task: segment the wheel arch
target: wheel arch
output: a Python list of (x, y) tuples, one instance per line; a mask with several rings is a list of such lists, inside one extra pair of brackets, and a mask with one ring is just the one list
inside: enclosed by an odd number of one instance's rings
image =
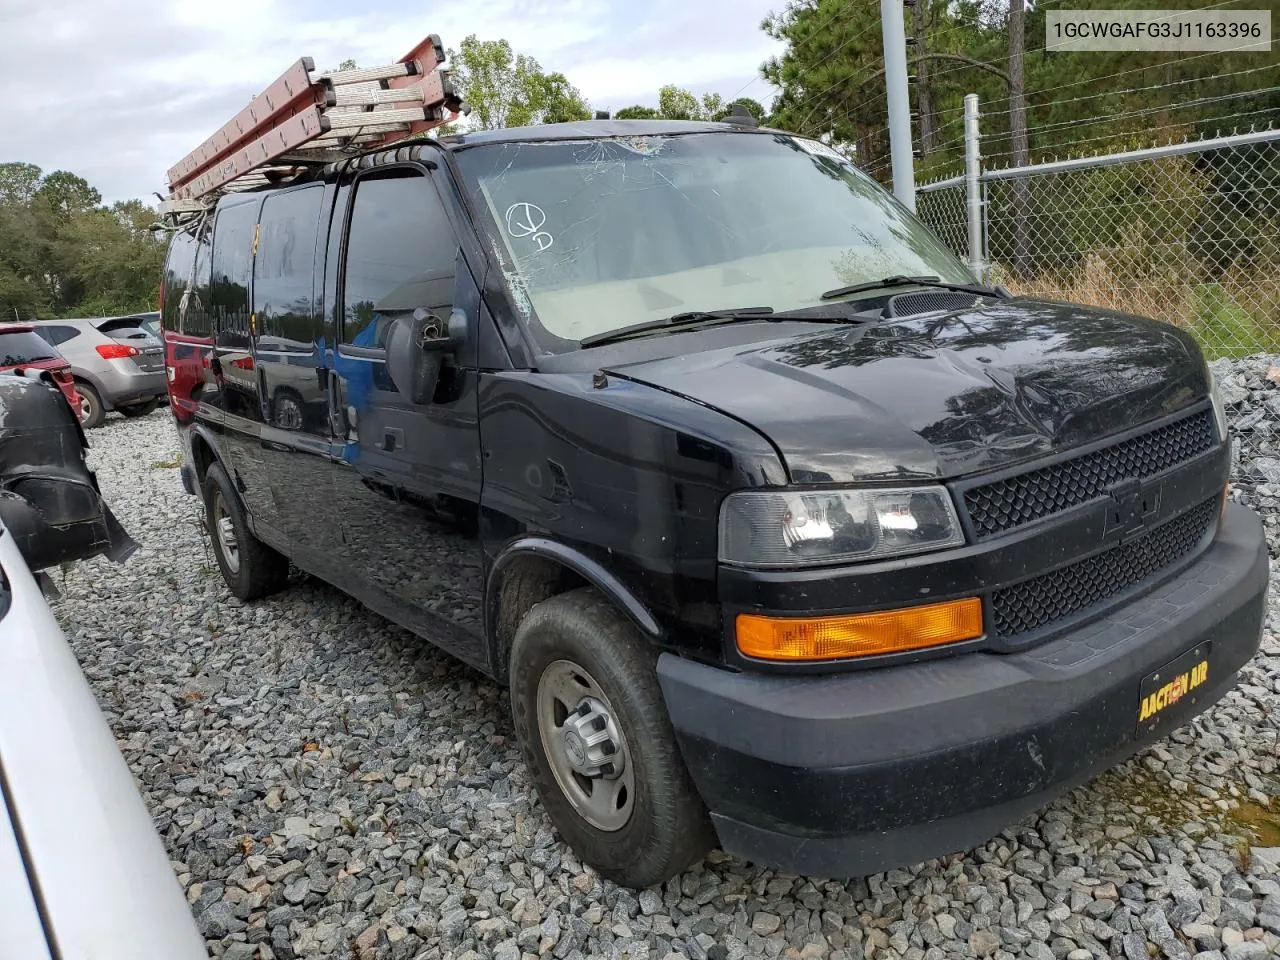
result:
[(485, 587), (485, 621), (492, 675), (501, 683), (508, 680), (508, 658), (513, 638), (521, 620), (534, 605), (553, 596), (584, 586), (593, 587), (632, 622), (646, 638), (656, 642), (663, 637), (662, 627), (647, 606), (617, 577), (601, 564), (575, 548), (547, 537), (532, 536), (519, 539), (505, 547), (493, 563)]
[(192, 462), (196, 472), (196, 478), (197, 490), (202, 487), (210, 467), (216, 462), (221, 462), (221, 458), (218, 454), (216, 443), (199, 428), (191, 428), (189, 442)]
[(86, 368), (77, 366), (73, 364), (71, 372), (75, 381), (86, 383), (94, 388), (102, 404), (104, 412), (114, 411), (116, 407), (109, 393), (100, 377)]

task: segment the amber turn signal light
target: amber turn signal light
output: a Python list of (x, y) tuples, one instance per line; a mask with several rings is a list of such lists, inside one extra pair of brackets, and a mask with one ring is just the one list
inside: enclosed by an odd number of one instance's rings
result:
[(822, 661), (912, 651), (977, 638), (983, 634), (982, 606), (978, 597), (899, 609), (833, 617), (807, 618), (773, 617), (740, 613), (736, 619), (736, 641), (741, 654), (753, 658), (778, 661)]

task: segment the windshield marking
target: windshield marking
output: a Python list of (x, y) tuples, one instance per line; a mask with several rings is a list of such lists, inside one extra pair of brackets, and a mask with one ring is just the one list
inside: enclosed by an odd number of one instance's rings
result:
[(544, 252), (553, 245), (553, 238), (549, 232), (542, 230), (547, 218), (545, 211), (537, 205), (526, 201), (520, 201), (510, 205), (505, 214), (505, 221), (509, 235), (516, 239), (529, 238), (538, 246), (539, 252)]

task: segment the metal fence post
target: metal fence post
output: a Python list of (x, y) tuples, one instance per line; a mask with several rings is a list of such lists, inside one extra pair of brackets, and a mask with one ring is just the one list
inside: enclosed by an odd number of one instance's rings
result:
[(980, 176), (980, 158), (978, 98), (976, 94), (969, 94), (964, 97), (965, 176), (967, 233), (970, 268), (981, 282), (985, 273), (983, 215)]
[(882, 37), (884, 58), (893, 188), (894, 195), (914, 213), (916, 208), (913, 162), (913, 150), (907, 72), (905, 27), (902, 0), (881, 0)]

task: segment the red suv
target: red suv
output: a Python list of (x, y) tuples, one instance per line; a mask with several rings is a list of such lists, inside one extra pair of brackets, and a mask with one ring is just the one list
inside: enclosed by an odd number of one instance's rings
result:
[(9, 373), (22, 370), (33, 369), (48, 371), (78, 416), (80, 415), (80, 399), (69, 364), (56, 348), (37, 335), (32, 324), (0, 324), (0, 373)]

